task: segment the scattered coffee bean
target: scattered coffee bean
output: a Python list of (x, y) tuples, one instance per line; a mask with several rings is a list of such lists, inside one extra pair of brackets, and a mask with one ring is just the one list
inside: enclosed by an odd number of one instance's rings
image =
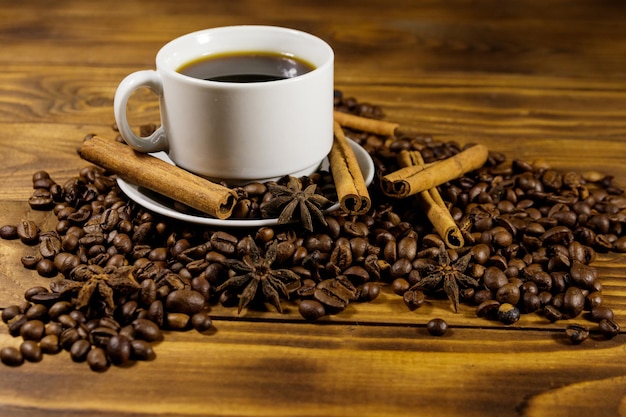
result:
[(42, 353), (47, 354), (53, 354), (58, 353), (61, 349), (60, 347), (58, 335), (54, 334), (48, 334), (41, 339), (39, 343)]
[(324, 316), (326, 313), (324, 306), (321, 302), (314, 300), (304, 299), (299, 304), (299, 312), (303, 318), (309, 321), (314, 321)]
[(211, 318), (207, 312), (199, 312), (191, 316), (191, 323), (194, 329), (195, 329), (199, 332), (205, 332), (213, 328), (213, 323)]
[(0, 228), (0, 238), (7, 240), (14, 240), (19, 238), (18, 232), (17, 230), (17, 226), (13, 225), (5, 225), (1, 227)]
[(615, 317), (612, 309), (603, 305), (599, 305), (591, 309), (590, 316), (591, 320), (595, 322), (599, 322), (605, 319), (607, 320), (611, 320)]
[(25, 360), (29, 362), (40, 362), (43, 358), (43, 354), (42, 350), (40, 346), (36, 341), (30, 340), (26, 340), (21, 343), (20, 348), (20, 352)]
[(404, 292), (403, 296), (403, 300), (406, 306), (412, 311), (422, 306), (425, 300), (425, 296), (423, 292), (419, 290), (410, 290)]
[(202, 294), (194, 290), (180, 289), (169, 293), (166, 300), (165, 306), (167, 310), (176, 313), (181, 313), (189, 315), (192, 315), (201, 311), (205, 305), (205, 299)]
[(11, 305), (2, 310), (2, 312), (1, 316), (3, 323), (7, 323), (15, 317), (22, 313), (21, 308), (17, 305)]
[(131, 342), (127, 337), (116, 335), (110, 338), (106, 346), (106, 352), (107, 356), (113, 364), (117, 365), (121, 365), (127, 362), (130, 358), (132, 351), (132, 347)]
[(28, 220), (22, 220), (16, 227), (16, 231), (19, 238), (24, 244), (31, 245), (38, 243), (39, 239), (39, 235), (40, 231), (39, 228), (34, 221)]
[(80, 339), (74, 342), (70, 348), (70, 356), (74, 362), (82, 362), (86, 361), (89, 352), (90, 352), (92, 345), (88, 340), (84, 339)]
[(506, 325), (510, 325), (516, 322), (520, 319), (520, 309), (509, 303), (505, 303), (500, 305), (497, 312), (498, 320)]
[(29, 340), (38, 341), (44, 336), (45, 328), (44, 323), (40, 320), (29, 320), (22, 324), (20, 329), (20, 333), (21, 337), (25, 340)]
[(583, 342), (588, 338), (589, 334), (589, 329), (586, 327), (581, 325), (571, 324), (573, 325), (568, 325), (565, 331), (566, 336), (570, 341), (573, 344), (577, 345)]
[(190, 324), (190, 316), (186, 314), (182, 313), (167, 313), (165, 322), (168, 329), (173, 330), (185, 330), (189, 328)]
[(105, 371), (110, 367), (110, 363), (105, 350), (101, 347), (95, 347), (88, 352), (86, 360), (91, 370), (95, 372), (101, 372)]
[(444, 319), (438, 318), (434, 318), (429, 321), (426, 326), (427, 330), (431, 335), (436, 336), (444, 336), (448, 329), (448, 325)]
[(2, 363), (8, 366), (19, 366), (23, 364), (24, 358), (21, 352), (17, 348), (13, 347), (5, 347), (0, 350), (0, 359)]
[(132, 322), (132, 326), (134, 331), (134, 336), (139, 339), (149, 342), (153, 342), (159, 340), (161, 337), (161, 332), (158, 325), (150, 320), (146, 319), (138, 318)]
[(611, 339), (619, 334), (621, 329), (618, 323), (611, 319), (605, 319), (600, 320), (599, 324), (599, 328), (601, 332), (607, 339)]
[(144, 361), (148, 361), (156, 359), (156, 354), (151, 344), (144, 340), (132, 340), (131, 343), (132, 352), (131, 353), (131, 359)]

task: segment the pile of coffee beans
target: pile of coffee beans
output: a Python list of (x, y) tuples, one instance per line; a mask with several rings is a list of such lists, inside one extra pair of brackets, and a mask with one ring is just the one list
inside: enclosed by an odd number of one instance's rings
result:
[[(14, 367), (26, 361), (38, 362), (45, 355), (67, 350), (74, 361), (85, 362), (95, 371), (137, 360), (152, 360), (155, 356), (152, 343), (162, 338), (162, 330), (212, 332), (211, 306), (236, 307), (244, 291), (256, 291), (247, 307), (262, 311), (278, 303), (296, 303), (302, 318), (311, 321), (344, 311), (350, 303), (372, 301), (384, 286), (403, 299), (410, 310), (416, 310), (429, 298), (447, 299), (441, 288), (429, 290), (419, 287), (425, 265), (436, 265), (441, 250), (446, 250), (452, 262), (468, 254), (472, 255), (465, 273), (480, 285), (458, 288), (461, 305), (474, 307), (477, 316), (511, 326), (524, 314), (539, 314), (552, 323), (585, 315), (596, 328), (564, 326), (564, 335), (575, 344), (583, 341), (591, 330), (612, 339), (621, 329), (603, 298), (601, 279), (592, 264), (598, 252), (612, 251), (626, 253), (626, 196), (611, 178), (596, 172), (560, 172), (541, 162), (507, 161), (504, 155), (493, 151), (484, 167), (438, 187), (452, 214), (464, 233), (465, 246), (457, 250), (446, 249), (414, 198), (394, 201), (384, 196), (377, 185), (379, 177), (398, 169), (397, 157), (401, 150), (419, 150), (427, 163), (445, 159), (463, 150), (461, 145), (420, 135), (400, 135), (393, 139), (350, 130), (347, 135), (364, 147), (373, 156), (377, 177), (370, 188), (373, 206), (366, 215), (349, 216), (336, 212), (326, 214), (327, 225), (318, 225), (310, 233), (297, 224), (230, 229), (189, 224), (158, 215), (128, 200), (117, 185), (115, 176), (96, 166), (85, 166), (75, 177), (58, 182), (44, 171), (33, 173), (33, 193), (28, 202), (33, 210), (50, 210), (56, 217), (56, 224), (48, 230), (30, 220), (0, 227), (1, 239), (18, 239), (32, 249), (20, 259), (24, 266), (51, 280), (48, 285), (27, 289), (23, 303), (6, 307), (1, 313), (11, 335), (22, 338), (20, 348), (6, 347), (0, 351), (1, 362)], [(369, 117), (382, 118), (382, 109), (335, 92), (335, 109)], [(264, 183), (239, 188), (241, 217), (254, 216), (266, 190)], [(299, 285), (284, 286), (272, 280), (276, 293), (262, 285), (268, 269), (293, 271), (299, 278)], [(445, 320), (433, 319), (426, 328), (431, 335), (444, 335), (449, 328)], [(326, 190), (332, 185), (332, 174), (321, 172), (302, 180), (316, 182)], [(276, 253), (270, 256), (268, 248), (275, 245)], [(259, 247), (261, 259), (253, 251)], [(229, 280), (237, 285), (222, 285)]]

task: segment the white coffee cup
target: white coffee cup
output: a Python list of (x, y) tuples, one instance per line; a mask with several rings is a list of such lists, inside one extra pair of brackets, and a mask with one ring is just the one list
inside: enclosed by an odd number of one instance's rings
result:
[[(114, 108), (116, 122), (122, 137), (135, 150), (147, 153), (165, 151), (176, 165), (203, 177), (235, 183), (272, 180), (285, 175), (300, 176), (313, 173), (331, 150), (333, 139), (333, 85), (334, 55), (330, 46), (319, 38), (307, 33), (291, 29), (267, 26), (231, 26), (204, 30), (181, 36), (162, 47), (156, 57), (156, 70), (143, 70), (128, 75), (119, 85), (115, 95)], [(311, 71), (294, 77), (273, 81), (240, 83), (204, 80), (179, 73), (180, 68), (194, 61), (217, 55), (245, 52), (263, 52), (293, 56), (309, 63), (314, 67)], [(141, 86), (151, 89), (160, 99), (161, 126), (149, 137), (141, 137), (135, 134), (128, 123), (127, 104), (132, 93)]]

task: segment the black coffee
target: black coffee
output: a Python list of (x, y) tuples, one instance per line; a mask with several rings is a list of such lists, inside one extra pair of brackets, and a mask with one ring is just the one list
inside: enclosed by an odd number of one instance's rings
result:
[(237, 83), (266, 82), (292, 78), (312, 71), (315, 67), (311, 64), (301, 59), (288, 55), (270, 52), (240, 52), (211, 55), (192, 61), (178, 68), (177, 72), (196, 78), (213, 81)]

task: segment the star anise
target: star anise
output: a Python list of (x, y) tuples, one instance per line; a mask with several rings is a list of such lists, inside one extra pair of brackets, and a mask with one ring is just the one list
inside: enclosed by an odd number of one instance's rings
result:
[(274, 197), (265, 204), (261, 209), (265, 218), (276, 214), (280, 212), (278, 219), (278, 224), (284, 224), (289, 222), (293, 219), (296, 208), (299, 208), (299, 219), (304, 228), (309, 231), (313, 231), (313, 222), (314, 220), (326, 226), (327, 224), (322, 210), (332, 204), (326, 197), (316, 192), (316, 184), (307, 185), (303, 191), (301, 181), (297, 178), (289, 176), (287, 185), (283, 185), (270, 183), (268, 186), (270, 192)]
[(125, 294), (141, 288), (135, 279), (133, 273), (136, 267), (130, 266), (125, 266), (112, 269), (103, 269), (99, 272), (90, 274), (88, 279), (83, 282), (66, 279), (55, 280), (51, 285), (52, 290), (59, 293), (70, 293), (77, 292), (76, 301), (76, 308), (79, 309), (86, 307), (90, 307), (96, 297), (107, 307), (113, 310), (116, 306), (115, 301), (116, 296)]
[(253, 239), (249, 239), (251, 245), (241, 260), (229, 258), (222, 262), (234, 274), (217, 288), (218, 292), (228, 288), (238, 290), (242, 288), (238, 310), (238, 314), (256, 297), (259, 287), (265, 300), (272, 304), (282, 314), (282, 307), (280, 301), (280, 296), (288, 297), (290, 293), (300, 288), (300, 276), (288, 269), (273, 269), (272, 265), (276, 259), (278, 245), (278, 241), (274, 240), (267, 249), (263, 258), (259, 249)]
[(429, 264), (419, 269), (420, 274), (423, 278), (418, 282), (412, 286), (409, 290), (426, 290), (433, 291), (443, 289), (449, 300), (453, 303), (454, 311), (458, 313), (459, 297), (459, 292), (460, 288), (476, 287), (480, 284), (475, 279), (465, 274), (467, 268), (472, 255), (471, 252), (452, 262), (448, 253), (442, 245), (437, 258), (437, 264)]

